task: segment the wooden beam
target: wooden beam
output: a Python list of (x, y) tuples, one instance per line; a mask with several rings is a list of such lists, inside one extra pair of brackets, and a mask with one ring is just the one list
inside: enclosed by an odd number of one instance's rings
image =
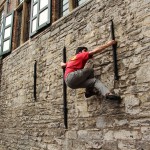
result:
[(27, 6), (27, 2), (24, 1), (23, 4), (23, 9), (22, 14), (23, 12), (22, 17), (22, 21), (21, 34), (21, 39), (20, 44), (23, 44), (25, 41), (25, 35), (27, 31), (26, 32), (27, 27), (25, 26), (27, 26), (26, 21), (27, 23), (27, 12), (28, 14), (27, 10), (28, 10)]
[(69, 11), (71, 12), (74, 8), (74, 6), (75, 0), (69, 0)]

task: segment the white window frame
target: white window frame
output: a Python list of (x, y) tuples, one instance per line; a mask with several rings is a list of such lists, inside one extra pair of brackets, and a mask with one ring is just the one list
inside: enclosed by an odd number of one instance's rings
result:
[[(1, 43), (0, 48), (1, 48), (0, 52), (0, 56), (1, 56), (5, 54), (10, 52), (12, 47), (12, 37), (13, 25), (14, 15), (14, 11), (10, 13), (5, 16), (4, 15), (3, 22), (3, 26), (1, 36)], [(9, 44), (7, 50), (6, 48), (5, 52), (3, 47), (5, 42), (8, 41), (9, 39)], [(5, 31), (9, 28), (10, 28), (9, 32), (11, 32), (8, 34), (10, 35), (5, 38)], [(11, 15), (10, 24), (6, 25), (6, 20), (9, 16), (10, 17)]]
[[(32, 0), (31, 4), (31, 8), (30, 23), (30, 37), (31, 37), (37, 33), (39, 32), (39, 30), (51, 23), (51, 0), (48, 0), (48, 5), (44, 6), (41, 10), (40, 7), (40, 0)], [(39, 24), (40, 14), (47, 9), (48, 11), (48, 16), (47, 21), (40, 25)], [(32, 26), (33, 22), (36, 18), (36, 29), (33, 33), (32, 30)], [(33, 9), (36, 4), (37, 6), (37, 13), (34, 17), (33, 14), (34, 9)]]

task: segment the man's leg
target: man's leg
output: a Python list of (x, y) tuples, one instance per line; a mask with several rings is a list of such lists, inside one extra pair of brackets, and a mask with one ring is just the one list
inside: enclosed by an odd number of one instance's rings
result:
[(120, 97), (116, 95), (111, 94), (107, 87), (105, 87), (105, 85), (99, 80), (95, 78), (91, 78), (92, 75), (93, 77), (93, 71), (94, 73), (93, 69), (84, 69), (80, 70), (73, 72), (68, 75), (66, 79), (66, 83), (69, 87), (73, 89), (82, 88), (86, 88), (88, 90), (96, 88), (100, 93), (108, 99), (115, 100), (120, 100)]
[(101, 81), (95, 78), (94, 77), (94, 71), (91, 67), (91, 69), (87, 68), (84, 69), (82, 69), (71, 73), (67, 76), (66, 81), (67, 85), (71, 88), (75, 89), (80, 88), (86, 88), (87, 91), (91, 91), (90, 90), (95, 88), (104, 96), (108, 93), (109, 93), (111, 92), (107, 89), (109, 88), (106, 88), (102, 82), (99, 82)]
[[(86, 68), (84, 69), (78, 70), (69, 74), (66, 79), (66, 83), (69, 87), (74, 89), (78, 88), (82, 88), (80, 87), (82, 84), (83, 83), (90, 78), (94, 77), (94, 70), (92, 69)], [(85, 87), (83, 88), (87, 88), (89, 87)]]
[(104, 96), (108, 93), (110, 93), (109, 89), (99, 80), (95, 78), (90, 78), (92, 79), (88, 79), (82, 83), (80, 85), (81, 88), (94, 89), (94, 88), (100, 93)]
[[(89, 79), (85, 81), (85, 82), (80, 85), (81, 88), (87, 88), (92, 87), (92, 89), (96, 88), (98, 92), (102, 94), (106, 99), (113, 100), (121, 100), (121, 97), (115, 94), (112, 94), (106, 86), (99, 80), (95, 78), (91, 78), (93, 79)], [(85, 97), (87, 98), (93, 95), (96, 95), (99, 93), (96, 94), (96, 91), (95, 94), (92, 90), (91, 93), (92, 94), (85, 93)]]

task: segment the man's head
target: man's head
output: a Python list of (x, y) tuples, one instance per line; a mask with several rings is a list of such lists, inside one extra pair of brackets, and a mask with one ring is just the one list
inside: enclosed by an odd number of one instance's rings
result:
[(78, 47), (76, 50), (76, 54), (80, 53), (84, 51), (88, 51), (87, 47)]

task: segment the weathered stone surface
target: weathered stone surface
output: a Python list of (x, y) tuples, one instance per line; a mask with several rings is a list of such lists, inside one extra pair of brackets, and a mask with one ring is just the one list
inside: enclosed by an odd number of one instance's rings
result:
[(139, 106), (140, 102), (138, 98), (137, 98), (133, 95), (129, 95), (131, 96), (126, 96), (125, 99), (125, 104), (126, 112), (130, 114), (136, 114), (140, 112), (140, 108), (134, 108), (135, 106)]
[(150, 144), (148, 140), (148, 142), (144, 140), (142, 140), (137, 142), (136, 143), (136, 149), (138, 150), (142, 149), (145, 150), (149, 150)]
[(97, 121), (96, 126), (99, 128), (105, 128), (107, 123), (104, 117), (99, 117)]
[(141, 134), (137, 131), (133, 131), (122, 130), (114, 132), (114, 135), (115, 139), (128, 140), (137, 139), (141, 139)]
[(104, 136), (104, 140), (107, 141), (113, 141), (114, 139), (114, 132), (112, 131), (105, 131)]
[[(149, 150), (150, 144), (150, 109), (150, 55), (150, 32), (149, 28), (150, 4), (150, 0), (136, 0), (132, 1), (126, 0), (89, 0), (68, 15), (62, 18), (55, 23), (51, 25), (38, 35), (38, 34), (23, 45), (15, 50), (9, 55), (0, 60), (0, 150), (90, 150), (94, 149), (111, 150)], [(59, 63), (62, 61), (62, 50), (65, 45), (67, 49), (67, 61), (75, 54), (75, 49), (79, 46), (86, 46), (91, 50), (111, 39), (110, 30), (110, 19), (114, 20), (115, 34), (118, 44), (117, 53), (119, 81), (114, 81), (113, 53), (111, 46), (101, 53), (96, 55), (92, 60), (91, 64), (94, 68), (96, 77), (102, 81), (110, 90), (114, 91), (122, 97), (122, 101), (119, 103), (115, 101), (110, 101), (106, 100), (101, 96), (94, 96), (88, 99), (84, 98), (84, 89), (73, 90), (68, 87), (67, 91), (68, 117), (68, 130), (64, 128), (62, 81), (63, 73)], [(34, 63), (37, 59), (37, 101), (34, 100), (33, 91), (33, 81)]]
[(71, 140), (75, 139), (73, 140), (77, 139), (77, 132), (75, 131), (68, 131), (67, 134), (67, 138), (69, 139), (73, 139)]
[(134, 141), (130, 141), (126, 142), (124, 141), (120, 141), (119, 140), (118, 145), (119, 150), (130, 150), (128, 149), (132, 150), (136, 150), (135, 142)]
[(150, 127), (141, 127), (141, 132), (143, 136), (142, 135), (142, 140), (150, 141)]
[(92, 149), (101, 149), (102, 147), (102, 142), (101, 141), (91, 140), (89, 141), (85, 144), (85, 145), (86, 148), (89, 149), (87, 148)]
[(54, 144), (48, 144), (47, 147), (48, 150), (60, 150), (62, 149), (58, 146)]

